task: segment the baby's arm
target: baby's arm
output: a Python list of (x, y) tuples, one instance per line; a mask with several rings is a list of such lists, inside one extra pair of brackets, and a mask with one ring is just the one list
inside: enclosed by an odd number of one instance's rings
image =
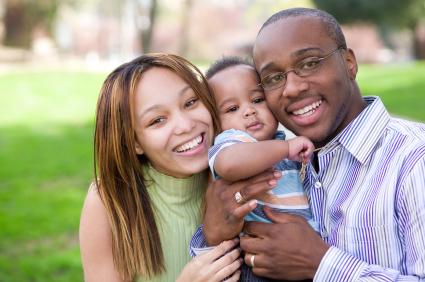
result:
[(282, 140), (269, 140), (257, 142), (243, 142), (234, 144), (219, 151), (214, 162), (214, 171), (223, 178), (231, 181), (235, 181), (253, 176), (273, 166), (283, 159), (288, 158), (294, 161), (302, 161), (300, 152), (304, 152), (304, 161), (309, 162), (308, 156), (313, 153), (314, 147), (312, 142), (305, 137), (298, 137), (288, 141)]

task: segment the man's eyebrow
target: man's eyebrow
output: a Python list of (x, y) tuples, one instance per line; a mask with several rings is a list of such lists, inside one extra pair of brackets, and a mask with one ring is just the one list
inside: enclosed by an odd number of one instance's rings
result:
[(221, 109), (225, 104), (234, 100), (236, 100), (236, 99), (235, 97), (231, 97), (226, 99), (219, 105), (219, 110), (221, 110)]
[(309, 51), (314, 50), (319, 50), (319, 51), (323, 49), (319, 47), (310, 47), (308, 48), (301, 49), (296, 51), (291, 54), (291, 58), (294, 59), (300, 56)]
[[(314, 50), (322, 50), (322, 48), (318, 47), (308, 47), (310, 48), (306, 48), (298, 50), (294, 52), (289, 56), (293, 59), (294, 59), (300, 56), (309, 51)], [(259, 72), (259, 73), (261, 77), (261, 73), (275, 66), (275, 64), (274, 62), (270, 62), (262, 68), (261, 68)]]

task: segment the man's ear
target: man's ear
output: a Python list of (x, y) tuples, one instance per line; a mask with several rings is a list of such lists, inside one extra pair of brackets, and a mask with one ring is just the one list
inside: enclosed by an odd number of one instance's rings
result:
[(143, 150), (137, 141), (135, 141), (135, 148), (136, 154), (140, 155), (144, 154), (144, 151)]
[(351, 80), (355, 80), (358, 71), (358, 67), (356, 59), (354, 52), (351, 48), (347, 48), (346, 54), (347, 58), (346, 57), (347, 69)]

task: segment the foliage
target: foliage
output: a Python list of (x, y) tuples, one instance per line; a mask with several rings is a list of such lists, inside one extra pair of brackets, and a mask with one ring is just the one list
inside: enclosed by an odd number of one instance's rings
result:
[(410, 21), (415, 20), (420, 17), (424, 17), (424, 4), (423, 0), (406, 0), (402, 1), (396, 0), (376, 0), (372, 1), (368, 0), (313, 0), (318, 9), (326, 11), (335, 17), (340, 24), (347, 24), (359, 21), (383, 24), (390, 24), (408, 26), (410, 25)]

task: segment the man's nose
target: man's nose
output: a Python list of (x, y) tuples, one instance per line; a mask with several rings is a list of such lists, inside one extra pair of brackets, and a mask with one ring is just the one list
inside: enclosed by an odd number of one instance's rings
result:
[(284, 86), (283, 85), (283, 90), (282, 95), (285, 97), (294, 97), (298, 96), (301, 92), (308, 90), (309, 86), (309, 85), (306, 80), (305, 77), (301, 77), (297, 75), (294, 71), (287, 73), (287, 80)]

